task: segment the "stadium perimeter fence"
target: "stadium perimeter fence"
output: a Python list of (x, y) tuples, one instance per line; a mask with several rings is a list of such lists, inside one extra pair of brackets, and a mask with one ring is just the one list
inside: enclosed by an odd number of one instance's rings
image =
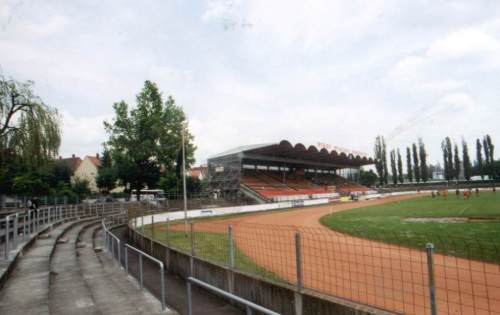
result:
[(394, 234), (378, 236), (378, 241), (348, 235), (322, 228), (314, 228), (260, 224), (238, 223), (233, 226), (223, 222), (203, 221), (186, 224), (172, 224), (168, 222), (146, 222), (138, 229), (167, 246), (211, 262), (270, 281), (294, 285), (298, 291), (308, 290), (372, 306), (395, 313), (418, 314), (500, 314), (500, 244), (492, 240), (473, 240), (460, 238), (411, 237)]

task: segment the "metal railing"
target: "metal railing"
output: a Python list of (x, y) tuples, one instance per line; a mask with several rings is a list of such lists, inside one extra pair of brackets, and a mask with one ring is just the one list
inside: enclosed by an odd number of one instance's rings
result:
[(4, 253), (0, 256), (0, 260), (9, 260), (12, 251), (17, 250), (22, 242), (26, 242), (43, 230), (51, 227), (54, 223), (86, 216), (104, 217), (124, 210), (123, 204), (105, 203), (107, 204), (86, 204), (43, 207), (36, 210), (21, 210), (15, 213), (10, 214), (0, 219), (0, 248)]
[[(120, 243), (121, 243), (119, 238), (108, 230), (105, 223), (104, 218), (101, 223), (102, 227), (103, 242), (107, 250), (111, 255), (114, 258), (116, 258), (120, 266), (121, 258), (121, 249)], [(115, 252), (117, 253), (116, 257), (115, 256)], [(116, 252), (115, 250), (116, 247)]]
[(128, 275), (128, 249), (134, 251), (139, 254), (139, 278), (140, 288), (143, 289), (143, 256), (158, 264), (160, 268), (161, 292), (161, 302), (162, 310), (165, 310), (165, 287), (164, 270), (164, 266), (163, 262), (140, 250), (128, 244), (125, 244), (125, 270)]
[(252, 309), (264, 314), (271, 315), (279, 315), (279, 313), (273, 311), (247, 300), (216, 287), (202, 281), (193, 277), (188, 277), (187, 281), (188, 307), (188, 315), (192, 315), (192, 294), (191, 283), (195, 284), (205, 289), (213, 292), (224, 297), (237, 302), (245, 305), (246, 309), (246, 315), (252, 315)]
[(110, 222), (110, 226), (114, 226), (128, 223), (127, 211), (122, 213), (108, 216), (101, 221), (102, 229), (102, 238), (106, 251), (111, 254), (112, 258), (116, 259), (120, 267), (124, 268), (126, 274), (129, 274), (129, 259), (128, 249), (138, 253), (139, 259), (139, 283), (141, 291), (144, 287), (143, 277), (144, 273), (143, 264), (143, 256), (158, 264), (160, 268), (161, 294), (160, 299), (162, 310), (166, 310), (165, 295), (165, 289), (164, 266), (163, 262), (140, 250), (126, 243), (123, 244), (124, 254), (124, 266), (122, 265), (121, 254), (121, 243), (119, 238), (108, 229), (106, 222)]

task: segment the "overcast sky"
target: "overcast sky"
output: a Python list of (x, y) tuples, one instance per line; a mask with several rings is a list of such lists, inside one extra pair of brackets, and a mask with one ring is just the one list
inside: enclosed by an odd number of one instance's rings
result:
[(236, 1), (27, 1), (0, 0), (0, 72), (19, 80), (34, 80), (36, 93), (48, 104), (59, 109), (63, 117), (63, 139), (60, 152), (64, 156), (94, 154), (101, 151), (106, 137), (102, 121), (113, 117), (112, 104), (122, 99), (132, 103), (146, 78), (157, 82), (165, 97), (171, 94), (187, 113), (197, 147), (197, 163), (204, 163), (207, 157), (239, 145), (280, 141), (284, 139), (309, 145), (321, 142), (366, 152), (372, 155), (374, 139), (377, 134), (385, 135), (389, 148), (404, 147), (422, 137), (428, 148), (431, 163), (441, 159), (440, 142), (447, 134), (458, 142), (464, 137), (468, 142), (474, 157), (474, 140), (489, 132), (500, 149), (500, 1), (374, 1)]

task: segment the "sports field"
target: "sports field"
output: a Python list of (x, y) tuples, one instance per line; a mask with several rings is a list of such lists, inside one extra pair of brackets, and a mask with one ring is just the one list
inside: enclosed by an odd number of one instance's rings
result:
[(321, 223), (332, 229), (352, 235), (417, 248), (424, 248), (427, 242), (434, 243), (436, 251), (456, 256), (488, 261), (500, 262), (500, 193), (486, 192), (481, 192), (478, 196), (474, 192), (471, 197), (465, 199), (461, 193), (458, 197), (452, 194), (446, 198), (439, 196), (434, 198), (430, 196), (365, 207), (334, 213), (321, 218)]
[[(495, 217), (495, 210), (488, 210), (497, 203), (496, 195), (483, 193), (477, 200), (453, 200), (450, 195), (449, 200), (437, 200), (425, 195), (392, 197), (384, 199), (346, 203), (264, 213), (259, 213), (195, 222), (193, 234), (196, 256), (227, 265), (227, 226), (232, 225), (237, 255), (237, 269), (293, 284), (297, 281), (294, 237), (298, 231), (301, 237), (302, 281), (304, 287), (315, 291), (391, 311), (408, 314), (430, 314), (427, 263), (425, 248), (415, 244), (410, 246), (386, 236), (387, 241), (382, 242), (374, 235), (387, 235), (392, 227), (417, 224), (431, 225), (437, 222), (414, 222), (405, 220), (410, 217), (425, 221), (433, 213), (443, 218), (450, 218), (448, 213), (461, 213), (470, 218), (471, 208), (463, 206), (465, 202), (482, 204), (481, 217), (489, 213), (491, 217)], [(438, 314), (500, 314), (500, 264), (436, 253), (434, 257)], [(170, 226), (168, 232), (164, 223), (156, 223), (154, 237), (168, 243), (169, 238), (173, 245), (182, 250), (189, 251), (190, 247), (183, 232), (184, 224)], [(320, 222), (323, 217), (322, 222), (338, 224), (343, 232), (334, 231)], [(414, 228), (411, 233), (406, 233), (406, 238), (419, 238)], [(344, 221), (337, 222), (336, 215), (345, 214)], [(346, 229), (355, 225), (356, 219), (362, 229)], [(454, 210), (454, 205), (462, 205), (461, 210)], [(476, 222), (464, 223), (442, 223), (468, 225)], [(458, 246), (456, 242), (446, 248), (454, 248)], [(147, 234), (154, 234), (151, 229), (146, 228)], [(403, 204), (406, 210), (399, 210)]]

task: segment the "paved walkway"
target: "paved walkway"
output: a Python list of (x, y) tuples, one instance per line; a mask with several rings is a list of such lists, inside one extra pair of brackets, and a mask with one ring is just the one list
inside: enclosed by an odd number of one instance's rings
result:
[[(140, 291), (134, 280), (126, 276), (123, 270), (107, 255), (101, 252), (96, 254), (94, 250), (94, 246), (100, 247), (100, 233), (95, 233), (97, 226), (86, 228), (81, 235), (80, 241), (77, 245), (78, 262), (83, 278), (83, 282), (89, 288), (92, 293), (93, 301), (102, 314), (118, 314), (122, 315), (143, 314), (162, 314), (159, 300), (146, 291)], [(163, 314), (176, 314), (170, 310), (166, 310)]]
[(23, 315), (30, 314), (49, 314), (49, 305), (48, 301), (49, 295), (49, 281), (50, 257), (55, 245), (57, 237), (75, 222), (69, 222), (61, 225), (56, 228), (50, 233), (50, 237), (38, 239), (35, 243), (19, 261), (6, 283), (0, 292), (0, 314), (7, 314), (12, 315), (19, 314)]

